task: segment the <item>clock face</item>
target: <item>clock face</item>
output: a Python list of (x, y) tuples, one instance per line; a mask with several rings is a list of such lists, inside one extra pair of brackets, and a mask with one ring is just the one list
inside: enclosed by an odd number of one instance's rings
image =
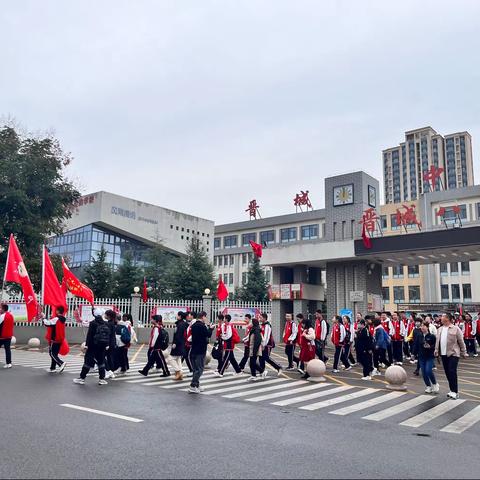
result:
[(346, 185), (334, 187), (334, 206), (337, 206), (353, 204), (354, 200), (353, 191), (353, 184)]
[(370, 185), (368, 187), (368, 203), (370, 207), (376, 208), (376, 188)]

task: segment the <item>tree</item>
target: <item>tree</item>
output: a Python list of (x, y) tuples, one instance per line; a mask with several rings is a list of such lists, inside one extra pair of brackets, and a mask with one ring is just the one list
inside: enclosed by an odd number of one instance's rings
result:
[(129, 298), (132, 293), (135, 286), (141, 286), (142, 273), (139, 268), (135, 264), (133, 254), (127, 250), (123, 257), (123, 261), (118, 268), (114, 275), (114, 296), (120, 298)]
[(186, 256), (181, 258), (176, 261), (171, 263), (169, 270), (169, 275), (172, 297), (178, 299), (193, 300), (202, 298), (205, 289), (208, 288), (213, 291), (215, 286), (215, 278), (213, 266), (204, 248), (198, 239), (192, 238), (187, 246), (186, 252)]
[(92, 290), (96, 298), (107, 298), (111, 297), (113, 289), (113, 273), (111, 264), (106, 261), (107, 254), (106, 250), (102, 247), (98, 254), (96, 259), (92, 259), (92, 263), (85, 268), (84, 275), (84, 281)]
[(254, 255), (253, 261), (250, 265), (247, 275), (247, 283), (238, 291), (238, 298), (243, 301), (262, 302), (268, 301), (268, 283), (266, 279), (265, 273), (260, 264), (259, 258)]
[(148, 285), (151, 289), (149, 296), (158, 299), (167, 297), (170, 291), (170, 278), (171, 265), (177, 261), (178, 258), (166, 251), (161, 241), (157, 240), (156, 244), (145, 253), (145, 258), (147, 265), (144, 269), (144, 272)]
[(34, 286), (39, 290), (41, 275), (41, 248), (49, 236), (62, 233), (64, 223), (71, 215), (73, 206), (80, 194), (76, 187), (65, 177), (65, 168), (71, 163), (71, 156), (62, 150), (58, 140), (51, 135), (38, 138), (26, 135), (20, 135), (12, 126), (0, 127), (0, 248), (0, 268), (2, 276), (6, 259), (9, 234), (14, 233)]

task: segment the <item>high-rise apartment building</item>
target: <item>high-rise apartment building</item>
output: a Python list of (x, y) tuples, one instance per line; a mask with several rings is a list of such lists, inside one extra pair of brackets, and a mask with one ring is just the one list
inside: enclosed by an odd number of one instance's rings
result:
[(399, 146), (383, 150), (384, 183), (385, 203), (396, 203), (417, 200), (422, 193), (431, 192), (431, 187), (428, 181), (424, 180), (424, 174), (433, 166), (443, 168), (443, 173), (436, 181), (435, 190), (453, 189), (474, 185), (472, 142), (470, 134), (465, 131), (442, 136), (430, 127), (426, 127), (405, 132), (405, 140)]

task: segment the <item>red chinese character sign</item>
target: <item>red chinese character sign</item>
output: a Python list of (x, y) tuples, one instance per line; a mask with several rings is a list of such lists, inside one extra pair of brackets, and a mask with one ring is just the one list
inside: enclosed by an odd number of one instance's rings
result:
[(413, 226), (417, 226), (420, 231), (422, 224), (417, 218), (415, 209), (417, 207), (413, 204), (410, 206), (404, 204), (401, 209), (397, 209), (396, 214), (396, 226), (403, 226), (407, 232), (407, 228)]
[(363, 224), (366, 232), (372, 237), (375, 232), (378, 225), (379, 231), (382, 232), (381, 226), (379, 222), (380, 217), (377, 214), (376, 210), (373, 208), (369, 208), (363, 212), (362, 220), (359, 223)]
[(448, 230), (450, 224), (452, 228), (459, 227), (463, 227), (461, 216), (461, 209), (459, 205), (452, 205), (454, 206), (441, 207), (437, 210), (436, 215), (437, 217), (441, 218), (442, 221)]
[(437, 180), (439, 180), (439, 184), (443, 190), (443, 183), (441, 177), (444, 171), (444, 169), (440, 167), (436, 167), (432, 164), (429, 169), (423, 173), (423, 178), (425, 182), (427, 182), (431, 189), (431, 191), (435, 191), (435, 187), (437, 183)]
[(257, 203), (256, 199), (252, 199), (254, 200), (251, 200), (248, 207), (245, 211), (250, 213), (249, 214), (250, 220), (253, 219), (257, 219), (257, 214), (259, 219), (260, 218), (261, 218), (259, 211), (259, 206)]
[(297, 212), (300, 207), (300, 211), (303, 211), (303, 206), (305, 206), (307, 211), (309, 209), (313, 210), (313, 207), (309, 198), (309, 191), (307, 190), (305, 191), (300, 191), (300, 194), (297, 193), (294, 199), (293, 199), (295, 207)]

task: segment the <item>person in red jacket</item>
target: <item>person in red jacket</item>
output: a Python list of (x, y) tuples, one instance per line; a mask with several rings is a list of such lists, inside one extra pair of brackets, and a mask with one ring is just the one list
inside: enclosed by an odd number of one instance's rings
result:
[(349, 363), (347, 357), (345, 356), (344, 345), (346, 334), (345, 328), (343, 324), (341, 316), (335, 315), (332, 319), (332, 324), (331, 341), (335, 348), (333, 371), (333, 373), (339, 373), (338, 365), (340, 360), (341, 360), (346, 370), (350, 370), (352, 368)]
[(14, 318), (10, 311), (9, 313), (9, 308), (8, 304), (2, 304), (0, 311), (0, 347), (3, 346), (5, 350), (6, 363), (3, 368), (8, 369), (12, 367), (11, 350), (11, 340), (13, 336), (14, 328)]
[(403, 347), (404, 339), (406, 334), (406, 330), (404, 322), (399, 318), (398, 312), (394, 312), (392, 316), (392, 320), (393, 334), (391, 338), (392, 340), (392, 348), (394, 364), (397, 365), (403, 365)]
[(65, 339), (65, 325), (66, 319), (64, 315), (65, 311), (63, 306), (57, 306), (56, 311), (57, 315), (49, 320), (45, 319), (42, 321), (47, 328), (46, 336), (45, 337), (49, 345), (49, 354), (51, 358), (51, 367), (46, 371), (52, 374), (56, 372), (57, 365), (59, 368), (58, 372), (62, 374), (67, 364), (59, 358), (59, 354), (61, 346)]
[(235, 345), (240, 339), (236, 330), (231, 324), (231, 315), (226, 314), (221, 329), (221, 335), (220, 337), (223, 342), (223, 349), (224, 355), (219, 370), (214, 372), (214, 376), (222, 377), (230, 363), (235, 371), (234, 376), (243, 374), (243, 373), (236, 360), (234, 354)]
[(473, 321), (472, 316), (468, 312), (465, 316), (464, 326), (463, 330), (464, 340), (466, 345), (467, 351), (467, 355), (471, 355), (474, 357), (478, 356), (476, 348), (475, 342), (477, 323)]
[(285, 325), (283, 335), (283, 341), (285, 345), (285, 353), (288, 359), (288, 366), (285, 370), (290, 371), (295, 370), (294, 364), (295, 354), (294, 356), (296, 341), (297, 341), (298, 327), (297, 323), (292, 319), (292, 314), (285, 314)]

